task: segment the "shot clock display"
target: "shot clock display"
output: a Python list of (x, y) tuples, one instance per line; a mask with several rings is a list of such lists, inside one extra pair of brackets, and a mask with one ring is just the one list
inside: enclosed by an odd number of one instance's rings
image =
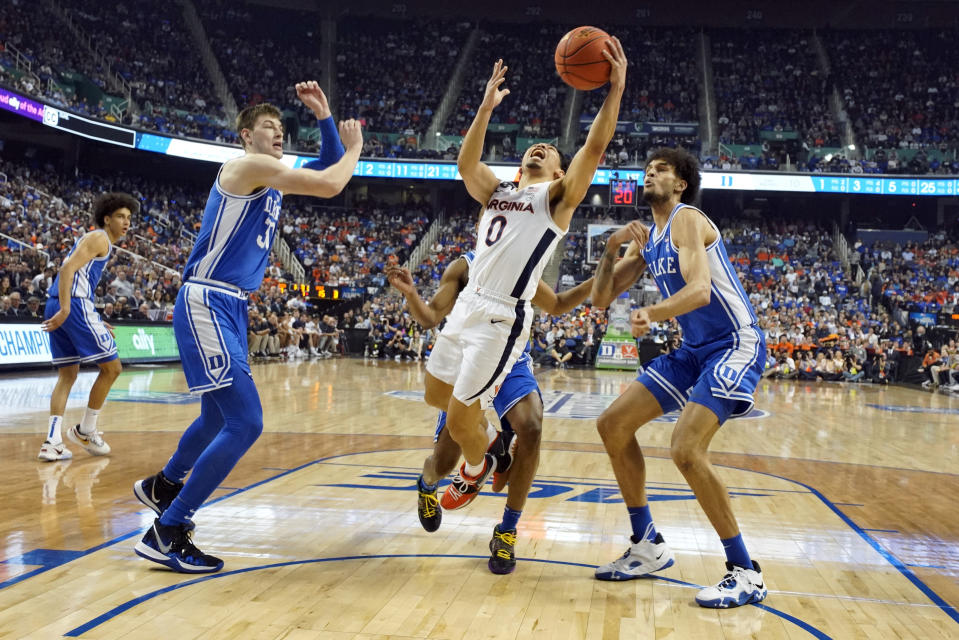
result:
[(609, 206), (633, 207), (637, 205), (638, 199), (637, 187), (638, 181), (634, 180), (610, 179)]

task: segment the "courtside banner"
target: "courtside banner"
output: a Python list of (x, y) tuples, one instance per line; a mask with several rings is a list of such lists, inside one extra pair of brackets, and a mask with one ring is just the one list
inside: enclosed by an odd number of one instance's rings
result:
[[(168, 324), (156, 325), (121, 325), (113, 326), (120, 360), (125, 363), (179, 361), (179, 356), (172, 325)], [(28, 364), (48, 364), (52, 362), (49, 335), (41, 329), (40, 324), (30, 323), (0, 323), (0, 366)]]
[(596, 369), (616, 369), (637, 370), (639, 366), (639, 357), (636, 339), (632, 336), (629, 322), (630, 304), (629, 293), (625, 293), (611, 303), (608, 312), (608, 328), (600, 344), (595, 363)]
[(169, 361), (179, 361), (179, 352), (175, 341), (173, 327), (169, 324), (161, 325), (114, 325), (114, 334), (117, 345), (120, 361), (125, 363)]
[(0, 365), (33, 364), (50, 363), (52, 359), (49, 335), (36, 323), (12, 324), (0, 323)]

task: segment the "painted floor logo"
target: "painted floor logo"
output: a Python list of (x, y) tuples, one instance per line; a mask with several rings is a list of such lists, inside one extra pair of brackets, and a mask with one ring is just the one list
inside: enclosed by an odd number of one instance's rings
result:
[[(548, 478), (537, 477), (528, 495), (528, 499), (539, 499), (556, 498), (570, 502), (613, 504), (623, 502), (620, 492), (614, 481), (606, 481), (587, 479), (565, 480), (555, 480)], [(417, 491), (417, 482), (420, 472), (395, 468), (387, 468), (361, 475), (352, 483), (337, 483), (318, 485), (322, 486), (352, 489), (369, 489), (393, 491)], [(695, 500), (695, 496), (688, 486), (679, 484), (647, 482), (648, 498), (649, 502), (687, 500)], [(773, 493), (767, 490), (756, 488), (731, 487), (729, 493), (732, 497), (769, 497)], [(505, 496), (505, 493), (481, 491), (480, 496)], [(440, 490), (451, 483), (447, 477), (438, 483)]]
[[(579, 392), (549, 391), (543, 392), (544, 416), (548, 417), (587, 420), (595, 420), (619, 396), (610, 394)], [(423, 391), (391, 391), (384, 394), (392, 397), (407, 400), (423, 402)], [(770, 416), (769, 412), (753, 408), (746, 416), (739, 419), (760, 419)], [(654, 422), (674, 423), (678, 420), (679, 412), (673, 412), (655, 419)]]

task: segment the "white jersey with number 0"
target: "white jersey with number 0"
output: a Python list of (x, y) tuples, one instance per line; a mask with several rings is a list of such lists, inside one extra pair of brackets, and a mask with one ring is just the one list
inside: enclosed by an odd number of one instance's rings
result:
[(535, 183), (520, 190), (511, 182), (501, 182), (490, 198), (481, 216), (474, 259), (470, 269), (469, 288), (479, 287), (481, 291), (529, 301), (535, 294), (538, 283), (559, 239), (567, 233), (555, 224), (549, 210), (549, 182)]

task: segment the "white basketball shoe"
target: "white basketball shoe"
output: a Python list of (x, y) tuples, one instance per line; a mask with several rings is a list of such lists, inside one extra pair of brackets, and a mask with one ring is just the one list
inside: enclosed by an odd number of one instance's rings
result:
[(696, 595), (696, 601), (700, 606), (708, 608), (730, 608), (760, 602), (765, 598), (767, 594), (761, 569), (758, 563), (753, 561), (753, 568), (749, 569), (726, 562), (727, 572), (724, 577), (717, 585), (704, 588)]
[(61, 460), (67, 460), (72, 458), (72, 454), (70, 450), (66, 448), (65, 444), (61, 442), (53, 445), (50, 441), (45, 441), (41, 446), (37, 459), (49, 462)]
[(665, 542), (661, 534), (657, 533), (653, 540), (643, 539), (638, 542), (633, 542), (628, 550), (619, 558), (596, 569), (595, 577), (600, 580), (614, 581), (636, 579), (667, 568), (674, 564), (674, 557), (672, 551)]
[(101, 433), (95, 430), (90, 434), (82, 433), (79, 428), (81, 426), (78, 424), (67, 431), (67, 437), (73, 442), (83, 447), (89, 454), (97, 456), (109, 454), (111, 450), (110, 446), (102, 439)]

